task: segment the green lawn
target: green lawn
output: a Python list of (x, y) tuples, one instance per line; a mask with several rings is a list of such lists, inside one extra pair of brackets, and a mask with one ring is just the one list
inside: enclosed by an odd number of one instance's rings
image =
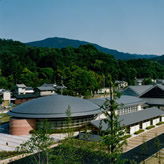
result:
[(3, 123), (8, 122), (10, 118), (10, 116), (9, 116), (5, 113), (0, 113), (0, 124)]

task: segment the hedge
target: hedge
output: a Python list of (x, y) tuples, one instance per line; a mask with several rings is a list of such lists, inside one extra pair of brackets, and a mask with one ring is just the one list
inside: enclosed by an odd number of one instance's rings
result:
[(155, 125), (160, 125), (164, 124), (164, 122), (160, 122)]
[(145, 131), (142, 129), (141, 129), (137, 131), (133, 134), (139, 134)]
[(155, 127), (154, 125), (151, 125), (145, 128), (148, 130), (151, 129)]

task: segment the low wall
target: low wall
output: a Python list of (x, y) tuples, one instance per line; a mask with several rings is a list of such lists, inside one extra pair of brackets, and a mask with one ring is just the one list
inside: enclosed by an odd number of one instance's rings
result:
[(145, 121), (147, 122), (143, 122), (142, 125), (142, 129), (146, 129), (146, 127), (150, 126), (150, 124), (151, 126), (150, 121)]
[(139, 130), (140, 129), (139, 124), (135, 125), (134, 125), (130, 127), (130, 134), (132, 134)]
[(155, 125), (160, 122), (160, 119), (159, 118), (155, 118), (154, 120), (153, 118), (153, 125)]
[(25, 135), (29, 134), (30, 131), (35, 129), (36, 127), (36, 120), (34, 119), (20, 119), (12, 118), (10, 119), (9, 128), (9, 133), (12, 135)]

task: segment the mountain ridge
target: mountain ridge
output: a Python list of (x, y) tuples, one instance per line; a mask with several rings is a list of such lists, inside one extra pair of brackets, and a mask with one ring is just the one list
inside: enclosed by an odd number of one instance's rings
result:
[(71, 46), (72, 47), (77, 48), (81, 45), (91, 44), (92, 45), (96, 47), (99, 51), (109, 54), (113, 55), (116, 59), (120, 59), (124, 60), (133, 59), (144, 58), (148, 59), (156, 57), (158, 57), (158, 55), (150, 54), (134, 54), (122, 52), (116, 50), (103, 47), (97, 44), (84, 41), (77, 40), (73, 39), (64, 38), (56, 37), (50, 37), (52, 38), (47, 38), (42, 40), (25, 43), (27, 45), (35, 47), (42, 47), (55, 48), (59, 48), (59, 49)]

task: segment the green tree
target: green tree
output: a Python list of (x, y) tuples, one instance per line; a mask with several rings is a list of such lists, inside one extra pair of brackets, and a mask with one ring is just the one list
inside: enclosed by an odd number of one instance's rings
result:
[(2, 97), (0, 97), (0, 106), (3, 102)]
[(147, 154), (148, 149), (145, 136), (143, 136), (142, 141), (141, 152), (140, 152), (142, 156), (142, 163), (145, 164), (146, 163), (145, 159)]
[(2, 76), (0, 76), (0, 88), (7, 89), (8, 89), (8, 83), (9, 83), (6, 77)]
[(146, 78), (145, 80), (144, 78), (143, 85), (147, 85), (152, 84), (152, 82), (151, 78)]
[(38, 73), (37, 72), (33, 72), (28, 69), (29, 68), (24, 68), (20, 75), (20, 79), (19, 77), (20, 80), (17, 82), (22, 83), (26, 84), (24, 85), (35, 87), (36, 85), (36, 84), (38, 77)]
[(110, 99), (106, 99), (106, 100), (102, 107), (103, 111), (103, 112), (106, 117), (104, 120), (104, 121), (107, 125), (107, 129), (105, 131), (105, 135), (101, 138), (103, 139), (103, 143), (107, 146), (107, 151), (108, 151), (111, 163), (119, 163), (123, 162), (120, 158), (123, 151), (123, 146), (126, 145), (126, 141), (124, 138), (125, 133), (124, 129), (125, 128), (120, 125), (119, 116), (117, 113), (118, 107), (118, 103), (117, 105), (116, 99), (120, 96), (116, 89), (115, 85), (111, 80), (110, 83)]
[(40, 68), (39, 71), (39, 78), (43, 80), (45, 84), (46, 83), (53, 83), (54, 81), (54, 70), (52, 68), (48, 67), (44, 68)]
[[(40, 123), (38, 130), (35, 130), (32, 134), (32, 135), (29, 140), (28, 140), (24, 143), (20, 145), (21, 146), (16, 149), (24, 153), (30, 153), (35, 154), (36, 152), (36, 155), (32, 155), (33, 159), (35, 160), (34, 163), (36, 163), (40, 164), (42, 161), (42, 160), (48, 164), (49, 160), (49, 157), (50, 147), (53, 143), (53, 139), (50, 136), (50, 130), (51, 132), (50, 124), (46, 121), (44, 121), (41, 125)], [(46, 159), (46, 160), (41, 158), (41, 153), (45, 153)]]
[(156, 152), (156, 158), (158, 158), (158, 163), (161, 164), (161, 155), (160, 148), (161, 146), (160, 141), (156, 133), (155, 136), (154, 145)]
[(70, 140), (71, 136), (72, 138), (74, 134), (72, 126), (71, 112), (71, 108), (69, 104), (68, 107), (68, 109), (66, 111), (67, 120), (66, 121), (67, 129), (68, 137)]

